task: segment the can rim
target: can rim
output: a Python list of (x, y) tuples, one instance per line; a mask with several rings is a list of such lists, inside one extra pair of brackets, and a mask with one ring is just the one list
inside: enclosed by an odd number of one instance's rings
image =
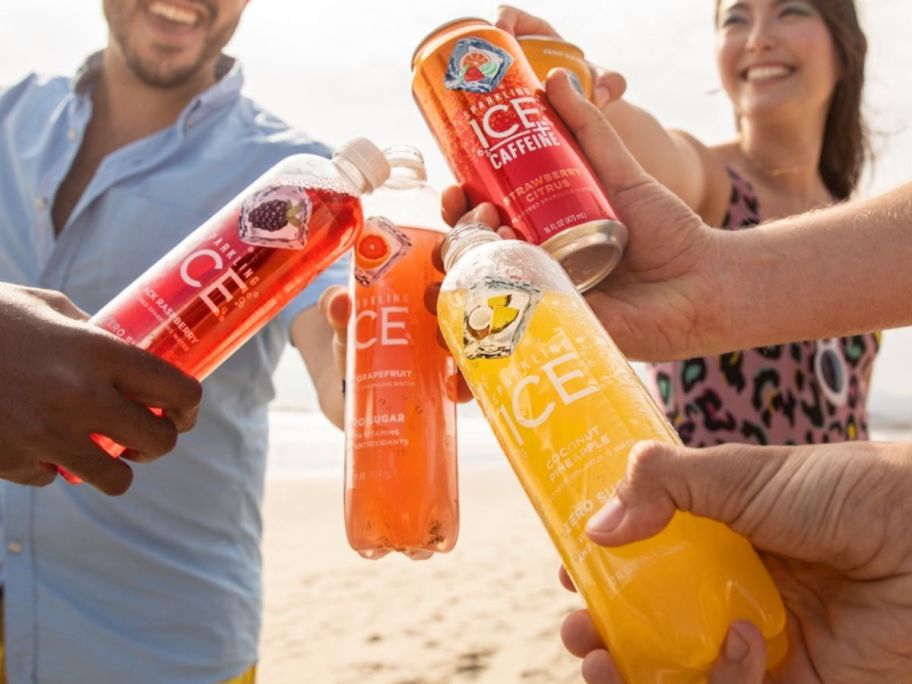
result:
[(531, 34), (529, 35), (515, 36), (516, 39), (520, 44), (525, 41), (535, 42), (536, 41), (546, 41), (560, 44), (572, 48), (580, 53), (580, 57), (584, 59), (584, 51), (577, 45), (571, 42), (558, 37), (538, 34)]
[(413, 52), (410, 64), (413, 69), (419, 51), (436, 35), (446, 28), (453, 25), (465, 22), (481, 22), (489, 27), (493, 27), (492, 23), (486, 19), (478, 17), (466, 16), (447, 21), (439, 25), (424, 36)]
[(567, 258), (583, 249), (597, 247), (606, 247), (612, 250), (612, 256), (604, 264), (602, 268), (598, 270), (586, 280), (574, 283), (578, 291), (582, 293), (592, 288), (611, 273), (620, 261), (622, 257), (628, 241), (628, 230), (624, 224), (616, 220), (600, 219), (594, 222), (606, 224), (605, 230), (594, 231), (582, 236), (575, 234), (572, 229), (553, 236), (540, 245), (556, 260), (561, 263)]

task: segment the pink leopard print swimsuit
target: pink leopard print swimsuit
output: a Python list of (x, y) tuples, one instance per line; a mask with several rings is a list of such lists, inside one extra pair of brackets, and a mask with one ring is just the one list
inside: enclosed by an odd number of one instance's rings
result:
[[(880, 333), (872, 333), (853, 337), (801, 342), (729, 353), (717, 357), (697, 358), (676, 362), (649, 365), (647, 385), (686, 445), (699, 447), (728, 442), (763, 444), (796, 444), (868, 439), (867, 398), (874, 360), (879, 348)], [(756, 226), (761, 220), (756, 193), (748, 182), (729, 168), (732, 185), (730, 204), (721, 229), (738, 230)]]

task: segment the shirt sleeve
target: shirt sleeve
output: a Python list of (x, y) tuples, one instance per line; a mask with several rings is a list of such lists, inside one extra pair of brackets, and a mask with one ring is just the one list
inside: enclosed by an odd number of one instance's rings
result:
[(316, 305), (322, 292), (331, 285), (338, 285), (347, 286), (349, 281), (350, 263), (350, 252), (347, 252), (321, 274), (298, 295), (287, 304), (280, 314), (281, 320), (286, 329), (290, 329), (291, 324), (298, 315), (307, 309)]

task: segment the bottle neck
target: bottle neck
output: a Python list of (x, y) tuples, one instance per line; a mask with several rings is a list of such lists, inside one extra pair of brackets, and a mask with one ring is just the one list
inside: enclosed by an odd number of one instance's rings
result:
[(456, 263), (467, 253), (477, 247), (490, 242), (501, 240), (500, 236), (488, 226), (476, 223), (458, 226), (451, 230), (445, 237), (441, 247), (441, 253), (445, 271), (449, 272)]
[(418, 168), (393, 164), (391, 167), (391, 174), (385, 185), (387, 187), (397, 189), (411, 189), (420, 187), (425, 185), (427, 177), (423, 167)]
[(390, 165), (390, 176), (385, 186), (396, 189), (411, 189), (420, 187), (427, 182), (427, 173), (423, 157), (417, 148), (407, 145), (396, 145), (385, 149), (384, 154)]

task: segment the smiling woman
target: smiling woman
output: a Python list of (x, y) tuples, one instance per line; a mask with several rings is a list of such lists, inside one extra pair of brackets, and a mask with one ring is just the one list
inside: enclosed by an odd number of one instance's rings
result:
[[(649, 113), (622, 100), (603, 105), (603, 111), (647, 171), (671, 188), (710, 224), (725, 230), (736, 230), (845, 199), (854, 191), (868, 147), (860, 110), (866, 47), (853, 0), (715, 0), (717, 69), (737, 121), (737, 136), (729, 142), (709, 147), (687, 133), (666, 129)], [(684, 441), (694, 447), (724, 442), (797, 443), (866, 439), (868, 434), (867, 394), (880, 335), (870, 334), (842, 340), (810, 341), (651, 366), (648, 385)], [(542, 24), (530, 16), (506, 8), (501, 24), (540, 31)]]

